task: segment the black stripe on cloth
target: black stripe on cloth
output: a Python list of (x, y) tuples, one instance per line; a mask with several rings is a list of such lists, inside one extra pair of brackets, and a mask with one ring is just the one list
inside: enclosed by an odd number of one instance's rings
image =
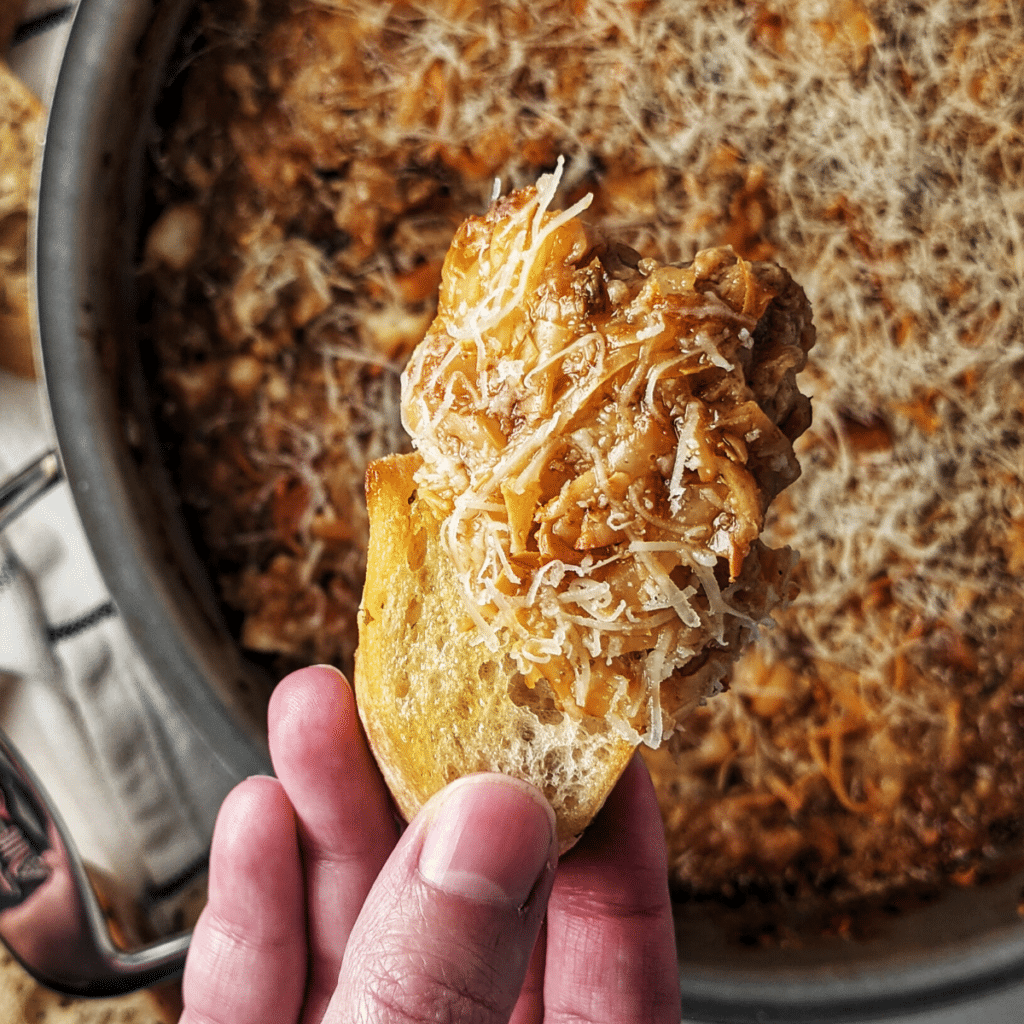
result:
[(118, 614), (112, 601), (107, 601), (88, 612), (70, 621), (54, 626), (48, 627), (48, 638), (51, 643), (56, 643), (76, 636), (102, 621)]
[(75, 3), (68, 3), (44, 14), (21, 23), (14, 32), (11, 46), (15, 46), (29, 39), (43, 34), (52, 28), (65, 22), (71, 18), (75, 8)]
[[(169, 880), (158, 884), (153, 883), (147, 886), (145, 892), (145, 902), (151, 907), (174, 897), (187, 887), (209, 868), (209, 855), (204, 855), (181, 871)], [(185, 927), (183, 921), (181, 927)]]

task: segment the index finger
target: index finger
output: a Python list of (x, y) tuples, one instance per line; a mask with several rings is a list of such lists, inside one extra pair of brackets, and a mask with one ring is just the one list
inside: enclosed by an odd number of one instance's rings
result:
[(561, 860), (548, 907), (547, 942), (543, 1003), (545, 1024), (585, 1020), (607, 1024), (677, 1024), (681, 1013), (675, 935), (668, 885), (663, 827), (654, 791), (645, 764), (635, 755), (605, 805), (576, 847)]
[(352, 691), (342, 673), (325, 665), (296, 671), (280, 682), (273, 692), (268, 716), (271, 754), (276, 773), (294, 808), (305, 879), (310, 962), (305, 1019), (319, 1021), (336, 985), (340, 966), (352, 926), (376, 877), (398, 838), (387, 792), (361, 732)]
[(209, 899), (195, 927), (182, 982), (184, 1010), (179, 1024), (226, 1024), (242, 1020), (254, 1024), (290, 1024), (299, 1018), (307, 965), (303, 910), (303, 889), (292, 808), (277, 779), (258, 777), (243, 780), (226, 797), (216, 819), (210, 857)]

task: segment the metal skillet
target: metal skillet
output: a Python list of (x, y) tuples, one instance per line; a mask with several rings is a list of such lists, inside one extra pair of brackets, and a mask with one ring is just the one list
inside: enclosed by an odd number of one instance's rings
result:
[[(208, 791), (224, 795), (241, 777), (270, 771), (264, 724), (269, 682), (241, 657), (221, 621), (207, 581), (175, 513), (175, 498), (160, 469), (156, 441), (148, 422), (137, 351), (118, 342), (132, 333), (132, 226), (141, 194), (141, 161), (150, 123), (147, 118), (188, 5), (184, 3), (130, 3), (84, 0), (76, 12), (52, 105), (40, 177), (34, 260), (41, 363), (58, 445), (0, 486), (0, 532), (62, 478), (67, 480), (95, 556), (127, 629), (177, 709), (172, 728), (193, 731), (210, 752), (216, 774)], [(153, 984), (182, 970), (190, 936), (182, 933), (134, 950), (116, 945), (80, 856), (53, 803), (9, 740), (0, 732), (0, 939), (36, 980), (58, 991), (81, 996), (117, 995)]]

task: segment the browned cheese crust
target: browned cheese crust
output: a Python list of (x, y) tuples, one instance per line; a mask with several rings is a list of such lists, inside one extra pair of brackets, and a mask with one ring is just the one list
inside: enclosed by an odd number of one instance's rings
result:
[(32, 204), (33, 171), (41, 137), (44, 111), (40, 102), (0, 58), (0, 367), (22, 376), (31, 377), (35, 372), (28, 278), (28, 227)]

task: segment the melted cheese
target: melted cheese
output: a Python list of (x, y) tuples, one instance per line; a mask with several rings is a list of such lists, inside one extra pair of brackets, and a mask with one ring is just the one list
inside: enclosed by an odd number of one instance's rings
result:
[[(695, 273), (642, 261), (638, 271), (611, 275), (576, 217), (592, 202), (589, 194), (559, 214), (550, 209), (564, 166), (560, 159), (554, 173), (492, 205), (485, 218), (471, 218), (459, 231), (446, 260), (437, 319), (402, 374), (403, 421), (424, 461), (417, 475), (420, 498), (444, 509), (442, 536), (462, 580), (464, 604), (482, 642), (496, 653), (509, 633), (515, 638), (511, 653), (530, 686), (544, 676), (569, 708), (608, 715), (624, 737), (656, 747), (677, 722), (661, 705), (661, 684), (699, 658), (712, 643), (726, 649), (729, 620), (757, 627), (750, 615), (732, 605), (715, 578), (717, 566), (737, 577), (768, 500), (746, 465), (747, 451), (740, 441), (724, 446), (718, 422), (751, 396), (734, 353), (746, 350), (757, 319), (693, 285)], [(719, 396), (706, 401), (698, 396), (704, 387)]]

